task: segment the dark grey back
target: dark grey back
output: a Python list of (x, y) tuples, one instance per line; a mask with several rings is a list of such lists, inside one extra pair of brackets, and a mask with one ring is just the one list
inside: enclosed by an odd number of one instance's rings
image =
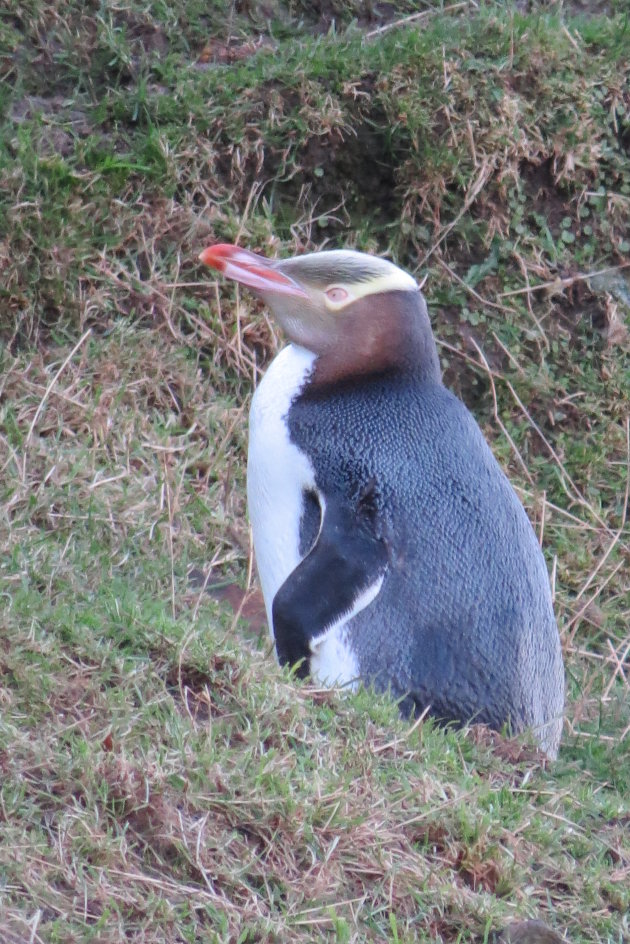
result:
[[(391, 372), (325, 387), (308, 386), (292, 406), (287, 417), (292, 438), (313, 461), (318, 489), (356, 503), (365, 487), (371, 488), (391, 560), (377, 600), (353, 619), (349, 630), (363, 679), (403, 700), (403, 709), (420, 711), (429, 706), (433, 716), (459, 722), (474, 720), (499, 728), (507, 724), (515, 731), (534, 726), (544, 748), (554, 755), (560, 738), (564, 691), (563, 665), (545, 561), (525, 511), (466, 407), (438, 382), (421, 382), (413, 374)], [(305, 550), (315, 538), (317, 525), (312, 499), (307, 499), (300, 540)]]

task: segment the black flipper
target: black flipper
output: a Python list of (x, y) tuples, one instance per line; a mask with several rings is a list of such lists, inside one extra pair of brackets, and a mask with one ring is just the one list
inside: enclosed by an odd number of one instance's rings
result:
[(377, 511), (373, 486), (369, 484), (354, 507), (334, 498), (327, 500), (319, 535), (312, 549), (279, 589), (272, 603), (273, 628), (279, 664), (298, 665), (297, 676), (307, 677), (313, 644), (321, 641), (334, 626), (361, 609), (376, 596), (387, 568), (388, 558), (387, 546)]

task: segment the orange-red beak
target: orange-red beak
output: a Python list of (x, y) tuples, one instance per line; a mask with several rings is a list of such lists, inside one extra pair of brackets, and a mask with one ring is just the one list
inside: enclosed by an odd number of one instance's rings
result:
[(218, 270), (225, 276), (260, 293), (271, 293), (308, 298), (307, 292), (297, 283), (276, 269), (273, 262), (248, 250), (229, 244), (217, 244), (207, 248), (198, 256), (202, 262)]

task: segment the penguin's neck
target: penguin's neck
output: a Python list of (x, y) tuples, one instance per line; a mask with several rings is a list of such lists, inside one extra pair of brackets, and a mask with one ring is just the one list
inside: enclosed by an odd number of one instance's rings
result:
[(396, 291), (368, 296), (352, 304), (339, 320), (330, 343), (317, 352), (310, 380), (313, 386), (325, 386), (358, 377), (364, 378), (370, 375), (393, 371), (413, 376), (417, 381), (441, 384), (441, 374), (437, 350), (433, 336), (424, 299), (420, 292)]

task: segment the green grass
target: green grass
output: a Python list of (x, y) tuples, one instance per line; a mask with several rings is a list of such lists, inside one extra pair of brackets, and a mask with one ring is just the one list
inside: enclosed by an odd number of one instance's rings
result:
[[(629, 941), (630, 533), (628, 518), (630, 379), (630, 119), (629, 4), (476, 5), (293, 3), (44, 3), (6, 3), (0, 13), (0, 592), (0, 916), (8, 942), (419, 941), (482, 941), (514, 919), (539, 917), (574, 943)], [(426, 722), (410, 730), (386, 699), (313, 691), (274, 666), (256, 595), (244, 493), (247, 410), (252, 387), (281, 339), (258, 304), (200, 271), (198, 252), (212, 240), (234, 241), (273, 255), (337, 245), (389, 253), (422, 278), (448, 382), (474, 411), (533, 519), (552, 572), (569, 685), (565, 733), (559, 760), (547, 767), (530, 747), (477, 729), (447, 733)], [(226, 586), (243, 620), (203, 584)]]

